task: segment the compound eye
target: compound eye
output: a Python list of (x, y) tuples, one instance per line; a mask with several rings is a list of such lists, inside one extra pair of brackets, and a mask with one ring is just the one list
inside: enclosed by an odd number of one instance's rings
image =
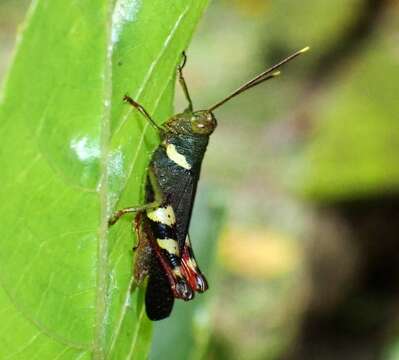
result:
[(192, 129), (195, 133), (203, 135), (209, 135), (212, 133), (216, 126), (216, 121), (212, 113), (201, 111), (193, 115), (191, 118)]
[(194, 116), (191, 119), (191, 121), (194, 127), (198, 129), (203, 129), (205, 126), (205, 124), (198, 118)]

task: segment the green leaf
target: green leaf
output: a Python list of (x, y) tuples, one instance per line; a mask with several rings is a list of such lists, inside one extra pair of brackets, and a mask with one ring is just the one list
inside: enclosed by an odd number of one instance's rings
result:
[(0, 325), (0, 359), (105, 359), (146, 359), (151, 337), (151, 324), (146, 318), (142, 301), (142, 290), (132, 290), (132, 246), (135, 240), (129, 219), (123, 219), (108, 232), (107, 219), (113, 209), (142, 202), (142, 186), (149, 157), (157, 142), (157, 136), (141, 116), (122, 101), (123, 94), (128, 93), (145, 107), (160, 124), (172, 113), (175, 68), (206, 5), (206, 0), (177, 0), (171, 4), (162, 0), (79, 1), (37, 0), (32, 4), (1, 99), (0, 114), (0, 161), (1, 167), (0, 214), (2, 221), (0, 241), (0, 309), (2, 321)]

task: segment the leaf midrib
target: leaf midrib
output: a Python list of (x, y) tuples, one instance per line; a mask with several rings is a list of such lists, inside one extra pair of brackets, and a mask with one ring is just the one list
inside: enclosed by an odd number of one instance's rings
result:
[(107, 43), (105, 56), (104, 93), (103, 107), (104, 107), (103, 117), (101, 125), (101, 174), (102, 174), (99, 193), (100, 199), (100, 231), (98, 244), (97, 265), (96, 324), (95, 322), (93, 349), (93, 360), (100, 360), (105, 359), (105, 347), (106, 329), (105, 325), (107, 308), (106, 300), (107, 284), (108, 245), (108, 239), (107, 235), (108, 227), (107, 219), (108, 217), (107, 210), (108, 178), (108, 148), (110, 132), (112, 94), (112, 48), (110, 45), (112, 42), (112, 17), (114, 10), (115, 3), (110, 2), (109, 5), (106, 29), (106, 35)]

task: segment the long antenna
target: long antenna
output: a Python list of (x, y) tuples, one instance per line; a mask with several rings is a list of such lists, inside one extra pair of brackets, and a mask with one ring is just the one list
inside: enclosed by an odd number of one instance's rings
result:
[(211, 112), (236, 96), (249, 89), (257, 85), (275, 77), (279, 75), (281, 71), (275, 71), (280, 67), (286, 63), (292, 60), (298, 56), (304, 53), (310, 49), (308, 46), (294, 53), (281, 61), (270, 68), (261, 73), (251, 80), (244, 84), (228, 96), (214, 105), (207, 110)]

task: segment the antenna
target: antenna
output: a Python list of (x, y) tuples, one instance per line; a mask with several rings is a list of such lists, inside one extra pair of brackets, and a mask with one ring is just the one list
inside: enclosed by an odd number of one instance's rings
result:
[(282, 60), (270, 68), (261, 73), (251, 80), (244, 84), (228, 96), (214, 105), (207, 110), (211, 112), (213, 111), (222, 105), (236, 96), (255, 86), (275, 77), (281, 74), (281, 72), (277, 70), (278, 68), (302, 54), (308, 51), (311, 48), (308, 46), (296, 52)]

